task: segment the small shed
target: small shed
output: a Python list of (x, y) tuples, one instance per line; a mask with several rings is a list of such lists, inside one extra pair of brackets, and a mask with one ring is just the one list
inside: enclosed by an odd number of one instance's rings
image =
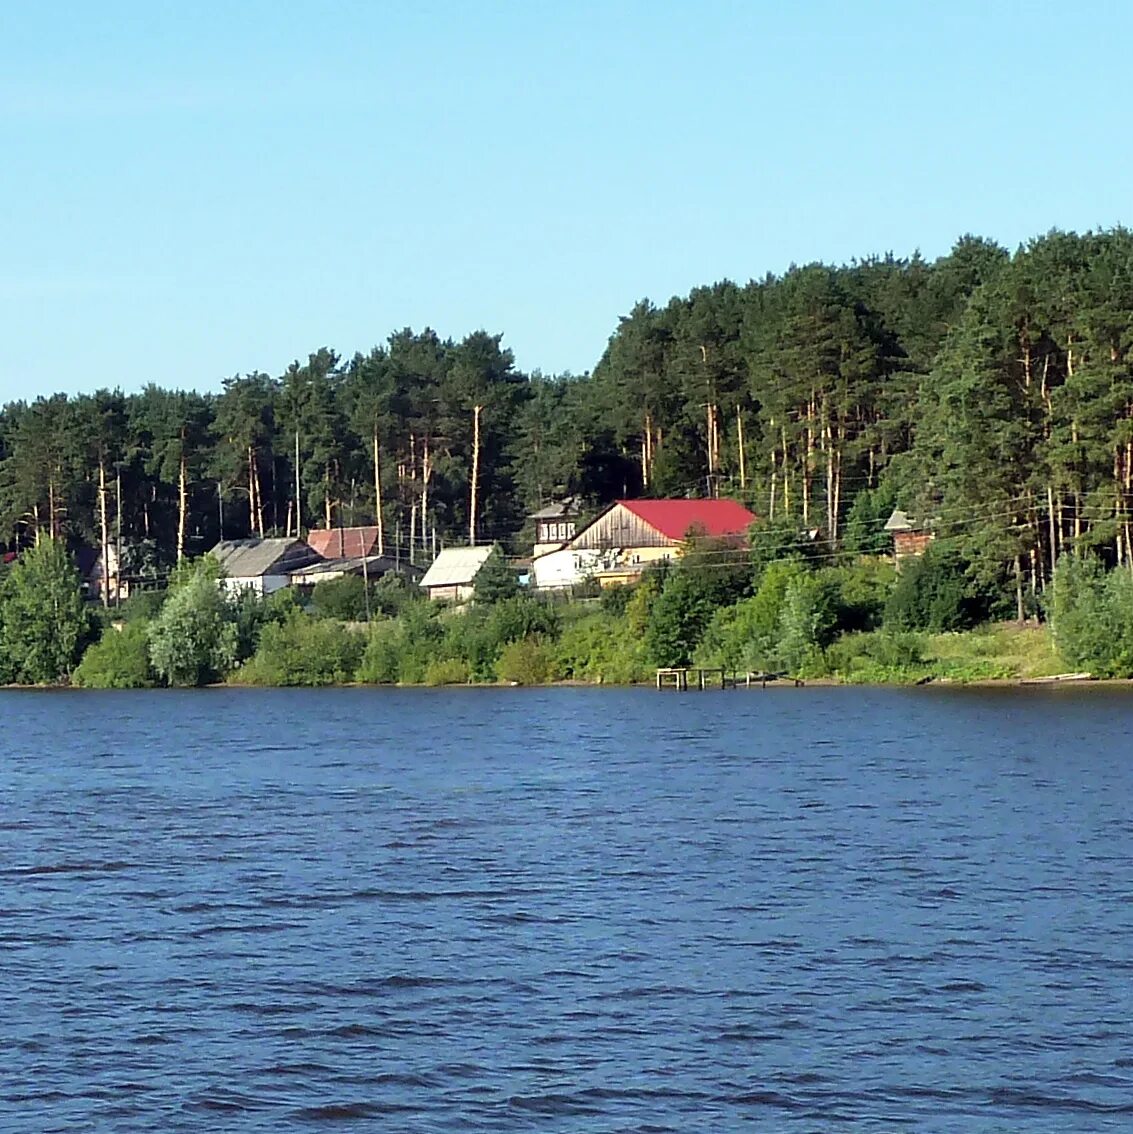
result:
[(431, 599), (462, 602), (472, 599), (476, 576), (495, 550), (491, 544), (471, 547), (456, 547), (442, 550), (421, 579), (420, 586)]
[(220, 563), (225, 572), (223, 586), (232, 595), (244, 590), (251, 590), (263, 597), (290, 584), (292, 574), (319, 561), (321, 557), (303, 540), (288, 538), (252, 538), (241, 540), (221, 540), (210, 552)]
[(924, 525), (914, 522), (902, 509), (895, 509), (884, 526), (884, 530), (891, 533), (893, 538), (895, 561), (923, 555), (925, 551), (934, 538), (934, 533)]

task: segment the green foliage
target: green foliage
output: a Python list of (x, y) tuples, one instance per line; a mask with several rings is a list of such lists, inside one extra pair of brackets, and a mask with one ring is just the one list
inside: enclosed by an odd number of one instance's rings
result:
[(477, 573), (474, 582), (474, 601), (480, 604), (489, 605), (515, 597), (519, 592), (520, 587), (516, 573), (506, 562), (501, 547), (497, 544)]
[(269, 625), (279, 625), (301, 609), (300, 599), (296, 591), (288, 586), (263, 597), (250, 589), (242, 589), (231, 602), (237, 637), (236, 662), (241, 663), (252, 657), (258, 650), (264, 628)]
[(389, 617), (393, 617), (399, 614), (412, 604), (426, 601), (417, 585), (396, 572), (388, 572), (379, 578), (376, 583), (371, 583), (371, 616), (375, 617), (380, 614)]
[(627, 622), (601, 611), (596, 611), (567, 625), (555, 646), (551, 676), (557, 679), (596, 683), (627, 684), (652, 678), (652, 668), (642, 637), (627, 632)]
[(813, 573), (803, 573), (789, 580), (780, 614), (777, 654), (781, 667), (794, 676), (820, 675), (825, 670), (821, 651), (834, 640), (837, 630), (837, 588), (833, 581)]
[(446, 630), (430, 603), (411, 604), (397, 620), (374, 621), (370, 627), (356, 675), (357, 681), (368, 684), (423, 684), (430, 663), (438, 658), (455, 655), (445, 650)]
[(25, 551), (7, 572), (0, 590), (0, 681), (28, 684), (50, 684), (66, 678), (79, 660), (92, 628), (92, 620), (83, 602), (78, 571), (61, 542), (45, 538), (36, 546)]
[(885, 555), (892, 551), (892, 536), (884, 527), (896, 504), (896, 491), (890, 484), (873, 489), (865, 489), (857, 494), (847, 515), (843, 531), (843, 547), (846, 552), (855, 555)]
[(646, 629), (646, 641), (651, 655), (659, 666), (688, 665), (717, 609), (732, 604), (750, 592), (751, 570), (746, 551), (722, 540), (693, 540), (686, 543), (682, 557), (665, 578), (660, 594), (652, 604)]
[(838, 633), (850, 633), (875, 629), (882, 624), (887, 601), (896, 583), (896, 573), (891, 561), (876, 559), (864, 559), (854, 564), (819, 569), (816, 573), (817, 577), (832, 588), (834, 595), (836, 626)]
[(424, 684), (432, 686), (468, 684), (471, 678), (468, 664), (461, 658), (434, 658), (427, 663), (424, 676)]
[(908, 684), (920, 680), (930, 673), (925, 656), (925, 640), (922, 634), (882, 631), (881, 632), (849, 634), (830, 645), (826, 651), (825, 664), (827, 672), (851, 683), (863, 684), (891, 682)]
[(750, 559), (756, 584), (769, 565), (788, 560), (805, 561), (815, 559), (823, 549), (812, 537), (810, 532), (796, 517), (780, 515), (774, 519), (763, 519), (753, 525), (750, 531), (751, 552)]
[(317, 617), (349, 622), (364, 622), (376, 604), (373, 600), (373, 584), (370, 589), (370, 604), (368, 609), (366, 583), (359, 575), (344, 575), (338, 578), (320, 582), (312, 588), (311, 601), (312, 613)]
[(248, 663), (234, 673), (231, 679), (241, 684), (277, 686), (322, 686), (353, 681), (366, 645), (363, 635), (330, 620), (313, 618), (294, 610), (284, 621), (264, 624), (257, 653)]
[(165, 599), (166, 595), (164, 591), (156, 590), (136, 591), (125, 600), (115, 613), (116, 618), (127, 623), (139, 622), (143, 623), (151, 621), (157, 616)]
[(1094, 557), (1063, 556), (1055, 571), (1052, 610), (1052, 624), (1055, 643), (1060, 654), (1073, 668), (1088, 671), (1100, 677), (1133, 677), (1133, 576), (1128, 570), (1119, 568), (1107, 573)]
[(89, 646), (72, 676), (72, 682), (75, 686), (94, 689), (132, 689), (149, 687), (155, 684), (156, 678), (149, 661), (149, 648), (146, 626), (141, 620), (124, 623), (120, 631), (112, 627), (105, 631), (99, 641)]
[(190, 564), (184, 564), (175, 572), (168, 596), (157, 618), (148, 625), (148, 633), (151, 665), (167, 685), (198, 686), (221, 680), (238, 658), (238, 635), (233, 606), (218, 585), (218, 566), (209, 556)]
[(969, 576), (966, 565), (956, 548), (938, 541), (930, 545), (923, 556), (905, 561), (898, 575), (897, 582), (886, 604), (884, 619), (886, 626), (899, 630), (923, 630), (938, 632), (969, 628), (988, 618), (993, 598)]
[(496, 671), (500, 680), (518, 685), (539, 685), (547, 683), (553, 671), (553, 653), (546, 641), (538, 637), (530, 636), (513, 641), (504, 646), (496, 665)]

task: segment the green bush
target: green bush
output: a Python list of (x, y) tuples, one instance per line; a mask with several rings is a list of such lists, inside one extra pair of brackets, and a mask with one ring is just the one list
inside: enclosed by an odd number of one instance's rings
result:
[(995, 598), (982, 590), (969, 576), (966, 564), (957, 552), (946, 544), (937, 542), (930, 545), (922, 557), (905, 560), (885, 607), (884, 624), (891, 629), (939, 632), (968, 629), (987, 619)]
[(498, 679), (520, 685), (544, 685), (550, 680), (553, 666), (551, 650), (543, 639), (531, 636), (507, 644), (501, 652), (496, 668)]
[(0, 683), (44, 684), (59, 681), (72, 672), (92, 634), (92, 620), (81, 594), (79, 573), (61, 541), (53, 539), (45, 539), (24, 552), (3, 575), (0, 590)]
[(567, 625), (552, 649), (551, 676), (557, 679), (616, 684), (627, 684), (645, 680), (652, 676), (652, 669), (642, 637), (631, 633), (626, 620), (614, 618), (597, 610)]
[(139, 622), (143, 623), (151, 621), (157, 617), (166, 597), (166, 592), (158, 590), (136, 591), (130, 595), (115, 612), (115, 619), (128, 623)]
[(1088, 671), (1100, 677), (1133, 677), (1133, 577), (1127, 569), (1119, 568), (1107, 573), (1094, 557), (1064, 556), (1058, 563), (1054, 577), (1054, 592), (1051, 607), (1053, 635), (1058, 652), (1074, 668)]
[(458, 658), (434, 658), (426, 665), (424, 677), (424, 684), (431, 686), (466, 684), (471, 680), (469, 668), (466, 662)]
[(149, 687), (155, 684), (156, 677), (150, 665), (145, 623), (134, 621), (123, 625), (121, 629), (109, 628), (102, 636), (100, 640), (89, 647), (72, 676), (72, 683), (79, 687), (95, 689), (131, 689)]
[(376, 622), (371, 625), (356, 675), (358, 681), (369, 684), (420, 684), (424, 682), (430, 662), (453, 654), (445, 648), (446, 629), (438, 617), (438, 611), (431, 604), (415, 603), (407, 606), (399, 618)]
[(232, 680), (241, 684), (280, 686), (318, 686), (347, 683), (353, 680), (362, 658), (365, 642), (364, 636), (336, 622), (315, 619), (296, 611), (282, 623), (270, 623), (264, 626), (259, 647), (254, 657), (233, 675)]
[(825, 663), (828, 672), (852, 683), (912, 683), (929, 674), (930, 667), (925, 657), (925, 639), (921, 634), (884, 631), (845, 635), (829, 646), (825, 653)]
[(502, 550), (498, 543), (476, 574), (474, 582), (474, 599), (476, 603), (490, 605), (516, 596), (520, 590), (517, 574), (507, 563)]
[(147, 626), (151, 665), (168, 685), (201, 685), (221, 679), (235, 663), (238, 652), (238, 635), (233, 605), (218, 586), (219, 568), (215, 561), (207, 556), (192, 563), (185, 562), (173, 572), (170, 591), (158, 617)]
[(366, 620), (374, 604), (367, 605), (367, 590), (363, 578), (355, 575), (344, 575), (338, 578), (319, 582), (312, 588), (311, 599), (312, 614), (320, 618), (327, 618), (345, 622), (358, 622)]

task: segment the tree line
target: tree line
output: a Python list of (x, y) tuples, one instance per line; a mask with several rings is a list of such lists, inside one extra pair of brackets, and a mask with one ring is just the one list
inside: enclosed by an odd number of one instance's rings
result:
[(810, 264), (742, 285), (724, 281), (656, 305), (644, 299), (619, 321), (592, 372), (578, 377), (521, 373), (500, 335), (477, 330), (457, 342), (429, 330), (399, 330), (368, 352), (345, 357), (324, 346), (275, 377), (259, 371), (228, 378), (216, 394), (171, 390), (155, 383), (132, 395), (108, 389), (76, 397), (56, 395), (0, 408), (0, 537), (11, 550), (54, 535), (122, 549), (125, 570), (159, 572), (227, 537), (300, 533), (309, 527), (377, 523), (383, 547), (422, 557), (437, 543), (500, 541), (518, 551), (526, 513), (568, 493), (595, 508), (619, 496), (734, 495), (765, 519), (819, 537), (831, 555), (884, 550), (884, 520), (895, 503), (952, 541), (972, 577), (1008, 591), (1020, 615), (1036, 604), (1064, 550), (1092, 548), (1110, 565), (1133, 566), (1133, 235), (1118, 229), (1080, 234), (1051, 232), (1011, 252), (991, 241), (966, 235), (936, 261), (883, 256), (837, 266)]

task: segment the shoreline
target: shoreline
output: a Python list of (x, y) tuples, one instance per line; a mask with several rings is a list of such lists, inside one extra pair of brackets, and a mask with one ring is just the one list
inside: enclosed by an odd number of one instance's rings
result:
[[(517, 689), (530, 690), (558, 688), (613, 689), (655, 689), (650, 682), (613, 683), (566, 679), (552, 682), (525, 684), (514, 682), (467, 682), (440, 684), (413, 683), (405, 684), (386, 683), (376, 684), (355, 682), (301, 685), (273, 685), (218, 682), (202, 686), (152, 686), (116, 689), (97, 689), (64, 683), (48, 685), (0, 684), (0, 692), (72, 693), (124, 693), (232, 689), (250, 690), (319, 689), (425, 689), (448, 690), (464, 689), (491, 690)], [(955, 689), (1006, 688), (1062, 689), (1069, 688), (1133, 688), (1133, 678), (988, 678), (965, 680), (950, 678), (935, 678), (928, 681), (894, 681), (860, 682), (824, 677), (801, 680), (797, 686), (791, 679), (772, 681), (758, 688), (687, 690), (682, 693), (715, 692), (764, 692), (777, 689), (793, 691), (810, 688), (910, 689), (949, 688)], [(658, 693), (677, 694), (675, 689), (658, 689)]]

